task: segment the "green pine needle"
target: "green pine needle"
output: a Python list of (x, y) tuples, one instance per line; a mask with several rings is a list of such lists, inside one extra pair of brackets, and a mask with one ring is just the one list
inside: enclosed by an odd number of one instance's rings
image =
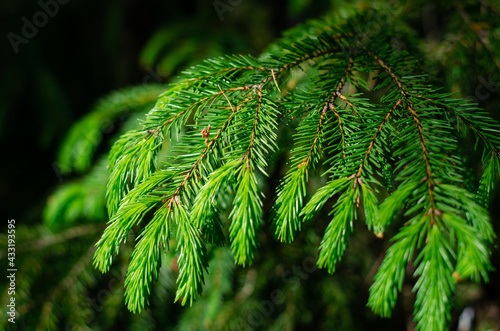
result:
[[(361, 15), (334, 27), (318, 23), (308, 26), (308, 33), (298, 30), (279, 41), (261, 58), (243, 55), (224, 56), (208, 60), (187, 70), (159, 98), (138, 129), (124, 133), (112, 147), (108, 162), (110, 172), (106, 194), (110, 222), (97, 246), (93, 264), (103, 272), (109, 270), (114, 257), (134, 226), (143, 228), (137, 242), (128, 268), (125, 293), (127, 306), (136, 313), (145, 309), (153, 281), (158, 277), (161, 256), (170, 246), (178, 256), (177, 300), (190, 306), (201, 293), (208, 265), (207, 246), (224, 246), (228, 235), (235, 264), (249, 266), (258, 253), (260, 226), (265, 223), (271, 227), (278, 241), (290, 243), (301, 229), (331, 200), (334, 208), (319, 247), (318, 265), (333, 274), (347, 249), (355, 222), (363, 220), (379, 239), (392, 227), (398, 230), (371, 287), (368, 305), (375, 313), (389, 317), (405, 281), (407, 263), (415, 263), (415, 319), (419, 330), (444, 330), (449, 326), (456, 282), (462, 279), (487, 280), (491, 266), (489, 258), (495, 235), (486, 208), (499, 176), (500, 125), (468, 101), (456, 99), (431, 87), (415, 59), (407, 51), (390, 45), (397, 27), (387, 26), (380, 29), (364, 29), (375, 17)], [(457, 155), (458, 145), (457, 129), (473, 135), (483, 152), (483, 172), (477, 193), (473, 194), (465, 188), (463, 157)], [(272, 162), (277, 155), (285, 155), (289, 168), (277, 188), (269, 224), (265, 220), (263, 188), (268, 174), (277, 175)], [(327, 183), (315, 192), (310, 192), (309, 177), (319, 172), (328, 175)], [(279, 136), (284, 130), (293, 130), (293, 148), (289, 151), (281, 150)], [(221, 293), (215, 293), (211, 298), (219, 300)]]

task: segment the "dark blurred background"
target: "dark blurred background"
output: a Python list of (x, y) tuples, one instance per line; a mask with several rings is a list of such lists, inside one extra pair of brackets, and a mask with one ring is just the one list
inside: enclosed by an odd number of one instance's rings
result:
[[(60, 179), (54, 167), (56, 151), (71, 125), (89, 111), (97, 99), (116, 89), (145, 82), (152, 83), (165, 82), (182, 67), (207, 57), (229, 53), (248, 53), (256, 55), (283, 30), (309, 17), (320, 15), (328, 6), (328, 2), (319, 2), (303, 11), (288, 13), (286, 1), (267, 2), (243, 1), (232, 10), (224, 11), (222, 21), (211, 1), (182, 1), (178, 2), (156, 1), (85, 1), (73, 0), (63, 4), (53, 1), (40, 1), (49, 4), (59, 4), (54, 17), (49, 17), (46, 24), (39, 27), (35, 25), (36, 33), (32, 38), (23, 38), (24, 16), (30, 23), (43, 8), (37, 1), (1, 1), (0, 6), (2, 37), (0, 59), (0, 136), (2, 150), (8, 151), (1, 166), (0, 194), (5, 215), (10, 215), (25, 223), (37, 222), (45, 197)], [(156, 33), (165, 36), (162, 56), (170, 51), (178, 57), (165, 60), (162, 65), (151, 59), (141, 60), (141, 52)], [(21, 38), (13, 37), (18, 49), (17, 54), (8, 37), (10, 31)]]
[[(462, 97), (471, 97), (498, 119), (500, 79), (500, 28), (497, 21), (500, 5), (495, 1), (375, 1), (297, 0), (263, 1), (236, 0), (204, 1), (89, 1), (73, 0), (11, 1), (0, 1), (0, 24), (3, 37), (0, 43), (0, 147), (3, 152), (0, 175), (0, 205), (4, 219), (14, 219), (23, 229), (36, 228), (33, 233), (21, 236), (27, 252), (29, 242), (55, 234), (42, 227), (42, 214), (48, 198), (58, 187), (78, 178), (82, 174), (64, 173), (57, 161), (58, 148), (71, 127), (91, 110), (99, 99), (113, 91), (129, 86), (154, 83), (167, 84), (185, 67), (214, 56), (242, 53), (256, 56), (285, 30), (309, 19), (332, 15), (348, 16), (357, 10), (381, 7), (388, 11), (387, 19), (403, 17), (410, 30), (403, 32), (412, 39), (415, 52), (434, 83)], [(328, 297), (339, 302), (340, 307), (320, 309), (307, 315), (313, 326), (335, 325), (341, 330), (358, 329), (374, 325), (411, 329), (411, 288), (406, 288), (391, 322), (373, 316), (364, 306), (367, 296), (367, 279), (353, 273), (355, 267), (332, 281)], [(476, 307), (476, 324), (495, 331), (499, 322), (499, 275), (495, 272), (489, 285), (465, 287), (458, 290), (464, 299), (457, 303), (453, 327), (457, 327), (458, 316), (469, 305)], [(50, 297), (54, 291), (25, 294), (34, 298), (33, 303), (22, 307), (33, 315), (22, 323), (28, 328), (42, 325), (38, 317), (45, 297)], [(359, 241), (352, 246), (354, 257), (346, 259), (345, 266), (355, 265), (367, 272), (382, 252), (374, 252), (367, 262), (355, 255), (374, 247)], [(298, 252), (300, 246), (291, 246), (276, 253), (262, 270), (269, 270), (280, 261), (279, 253), (290, 254), (284, 268), (309, 256)], [(126, 327), (131, 318), (127, 315), (120, 292), (115, 306), (124, 308), (114, 317), (117, 321), (101, 325), (100, 329), (118, 329)], [(82, 242), (78, 249), (76, 241), (54, 251), (53, 256), (66, 256), (59, 251), (84, 251), (96, 241), (93, 236)], [(55, 272), (26, 282), (43, 288), (47, 280), (60, 275)], [(498, 234), (499, 210), (497, 193), (491, 208), (493, 221)], [(109, 138), (118, 132), (110, 131), (105, 136), (97, 154), (102, 156), (110, 147)], [(302, 303), (305, 308), (316, 300), (314, 295), (297, 291), (296, 297), (309, 300)], [(470, 162), (473, 178), (481, 169), (476, 156)], [(94, 295), (110, 278), (94, 282)], [(168, 314), (171, 318), (182, 309), (176, 304)], [(63, 324), (47, 322), (47, 329), (58, 329)], [(263, 252), (273, 252), (275, 244), (264, 245)], [(492, 257), (496, 268), (500, 268), (498, 252)], [(164, 325), (158, 320), (147, 324), (152, 328)], [(34, 25), (35, 32), (25, 25), (38, 20), (39, 26)], [(48, 260), (39, 268), (49, 268), (54, 261)], [(329, 323), (322, 321), (323, 315), (334, 316)], [(301, 329), (308, 325), (303, 321), (292, 328)], [(71, 319), (60, 312), (63, 323)], [(45, 8), (51, 8), (55, 15), (47, 15)], [(299, 307), (289, 314), (301, 314)], [(34, 35), (27, 38), (24, 30)], [(253, 277), (251, 272), (243, 278)]]

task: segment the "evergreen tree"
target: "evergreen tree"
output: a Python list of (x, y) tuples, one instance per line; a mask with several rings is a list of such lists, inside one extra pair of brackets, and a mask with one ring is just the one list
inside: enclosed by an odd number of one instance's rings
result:
[[(76, 125), (63, 143), (58, 161), (70, 171), (88, 171), (98, 146), (103, 121), (115, 122), (125, 113), (149, 110), (145, 116), (130, 116), (106, 158), (102, 158), (81, 180), (63, 186), (50, 199), (45, 215), (47, 225), (56, 229), (84, 217), (101, 221), (105, 195), (108, 222), (105, 228), (85, 225), (64, 231), (46, 245), (77, 236), (92, 236), (97, 241), (95, 253), (88, 242), (81, 244), (82, 253), (58, 288), (69, 290), (77, 277), (82, 288), (107, 280), (92, 273), (90, 262), (103, 273), (113, 270), (116, 276), (125, 273), (124, 285), (114, 285), (106, 298), (110, 326), (118, 314), (121, 296), (134, 319), (147, 325), (156, 309), (170, 307), (155, 323), (177, 318), (182, 329), (292, 328), (303, 325), (352, 329), (358, 327), (353, 306), (342, 308), (342, 287), (360, 283), (359, 276), (373, 278), (364, 303), (377, 315), (390, 318), (401, 292), (410, 285), (415, 295), (412, 299), (413, 317), (418, 330), (444, 330), (450, 327), (457, 286), (465, 282), (488, 282), (493, 267), (490, 259), (496, 238), (487, 208), (493, 196), (500, 169), (500, 125), (473, 102), (457, 97), (426, 74), (426, 65), (432, 65), (417, 48), (414, 34), (407, 26), (405, 13), (388, 21), (385, 12), (357, 10), (343, 18), (337, 16), (311, 21), (290, 30), (258, 56), (229, 55), (212, 58), (185, 70), (170, 86), (155, 85), (136, 87), (115, 92), (98, 104), (94, 111)], [(52, 310), (53, 299), (43, 306), (39, 326), (56, 328), (58, 314)], [(470, 158), (481, 155), (482, 172), (477, 180), (471, 168)], [(62, 318), (86, 325), (85, 317), (61, 313)], [(345, 265), (364, 274), (355, 276), (341, 272)], [(374, 248), (385, 253), (378, 263), (369, 251)], [(70, 291), (75, 296), (93, 296), (76, 287)], [(68, 311), (82, 307), (68, 298)], [(351, 249), (368, 257), (350, 259)], [(371, 318), (375, 325), (389, 325), (390, 321)], [(175, 315), (181, 308), (174, 301), (187, 306), (180, 318)], [(90, 302), (84, 306), (89, 314), (96, 310)], [(474, 152), (462, 147), (473, 140)], [(462, 6), (456, 15), (469, 17)], [(482, 40), (487, 50), (497, 46)]]
[[(499, 126), (473, 104), (432, 88), (410, 54), (391, 42), (394, 27), (362, 28), (377, 18), (364, 14), (338, 26), (319, 21), (299, 27), (293, 36), (279, 41), (275, 48), (258, 59), (248, 56), (228, 56), (212, 59), (190, 69), (162, 95), (139, 129), (123, 134), (111, 150), (108, 166), (111, 172), (106, 193), (110, 222), (97, 246), (93, 263), (103, 272), (108, 271), (114, 257), (133, 226), (146, 221), (135, 245), (127, 272), (125, 294), (127, 306), (135, 313), (145, 308), (152, 281), (157, 278), (162, 252), (171, 249), (179, 254), (176, 300), (192, 305), (202, 290), (209, 262), (208, 249), (225, 245), (228, 236), (235, 263), (244, 266), (251, 264), (258, 246), (260, 225), (263, 221), (262, 187), (269, 170), (269, 161), (278, 150), (277, 127), (297, 125), (287, 173), (277, 189), (271, 222), (276, 239), (291, 243), (302, 223), (310, 221), (329, 199), (334, 199), (332, 215), (320, 244), (318, 266), (333, 273), (347, 248), (354, 222), (364, 221), (368, 229), (381, 239), (389, 226), (400, 227), (371, 287), (368, 306), (381, 316), (389, 316), (404, 282), (407, 263), (415, 264), (416, 285), (415, 317), (418, 330), (445, 330), (450, 320), (450, 308), (455, 285), (461, 279), (488, 280), (490, 246), (495, 238), (485, 205), (495, 182), (500, 152)], [(469, 192), (463, 185), (465, 172), (454, 127), (474, 133), (483, 147), (484, 172), (477, 192)], [(305, 205), (307, 177), (319, 167), (328, 178)], [(298, 70), (303, 70), (306, 82), (279, 95)], [(221, 205), (232, 205), (227, 222), (221, 220)], [(394, 218), (402, 208), (406, 221), (393, 225)], [(157, 156), (162, 149), (166, 153), (161, 159)], [(372, 91), (381, 91), (375, 98)]]

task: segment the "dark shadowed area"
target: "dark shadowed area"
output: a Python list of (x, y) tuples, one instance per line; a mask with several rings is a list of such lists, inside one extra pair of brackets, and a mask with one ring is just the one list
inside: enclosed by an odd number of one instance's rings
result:
[[(347, 330), (413, 330), (415, 268), (408, 266), (404, 285), (391, 318), (381, 318), (366, 307), (370, 286), (391, 242), (378, 239), (361, 224), (355, 224), (348, 250), (333, 275), (316, 266), (319, 241), (331, 217), (325, 207), (290, 245), (274, 239), (269, 222), (276, 187), (286, 172), (286, 161), (293, 139), (293, 132), (279, 131), (280, 152), (274, 157), (264, 191), (264, 222), (259, 233), (260, 247), (251, 267), (235, 266), (230, 249), (212, 250), (210, 258), (219, 262), (209, 271), (218, 276), (207, 279), (202, 297), (191, 307), (174, 302), (178, 270), (176, 254), (166, 256), (150, 296), (148, 309), (135, 314), (128, 310), (124, 301), (124, 282), (129, 259), (132, 253), (135, 233), (130, 234), (111, 270), (104, 275), (91, 265), (95, 247), (108, 221), (105, 202), (106, 162), (109, 150), (120, 134), (136, 127), (137, 123), (181, 72), (205, 59), (234, 54), (248, 54), (257, 57), (286, 30), (313, 19), (332, 17), (339, 21), (363, 11), (380, 11), (382, 19), (406, 22), (398, 30), (407, 50), (418, 60), (432, 83), (459, 97), (472, 99), (495, 119), (500, 120), (500, 33), (498, 1), (400, 1), (282, 0), (146, 1), (21, 0), (0, 2), (0, 145), (3, 152), (0, 175), (0, 196), (3, 224), (0, 236), (0, 264), (3, 269), (0, 282), (1, 330), (160, 330), (245, 329), (296, 330), (324, 329)], [(497, 330), (500, 323), (500, 255), (496, 238), (491, 258), (495, 270), (490, 273), (489, 283), (465, 281), (457, 285), (451, 320), (452, 330)], [(475, 139), (467, 139), (461, 146), (469, 173), (464, 187), (475, 190), (482, 170), (481, 152), (474, 150)], [(500, 234), (500, 196), (497, 189), (492, 195), (489, 209), (494, 230)], [(11, 293), (15, 293), (16, 324), (8, 322)], [(308, 198), (324, 181), (316, 174), (308, 184)], [(15, 229), (15, 259), (11, 260), (8, 251), (11, 229)], [(14, 292), (9, 274), (8, 269), (16, 269)], [(77, 141), (77, 132), (85, 138), (83, 143)]]

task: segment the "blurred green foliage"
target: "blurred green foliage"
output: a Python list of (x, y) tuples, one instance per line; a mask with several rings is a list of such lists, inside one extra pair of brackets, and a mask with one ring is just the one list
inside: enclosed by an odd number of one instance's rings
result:
[[(187, 67), (209, 57), (233, 53), (258, 54), (285, 29), (314, 17), (348, 17), (361, 8), (383, 8), (386, 20), (403, 19), (411, 28), (401, 27), (401, 33), (414, 42), (411, 46), (434, 81), (463, 97), (471, 97), (498, 119), (500, 75), (499, 2), (493, 0), (471, 1), (326, 1), (293, 0), (272, 2), (239, 1), (232, 11), (226, 11), (222, 22), (211, 1), (172, 2), (154, 1), (69, 2), (26, 44), (20, 44), (18, 55), (14, 53), (6, 37), (2, 45), (0, 79), (0, 137), (3, 150), (9, 151), (2, 164), (0, 191), (4, 216), (16, 219), (16, 264), (18, 268), (16, 289), (17, 329), (69, 330), (240, 329), (295, 329), (310, 328), (348, 330), (412, 328), (413, 295), (410, 284), (403, 285), (403, 292), (390, 321), (377, 317), (365, 307), (369, 286), (387, 247), (359, 230), (350, 243), (350, 253), (340, 263), (334, 276), (312, 269), (309, 258), (314, 258), (326, 224), (317, 223), (301, 232), (293, 243), (286, 245), (275, 242), (268, 227), (261, 231), (261, 245), (251, 268), (236, 268), (230, 260), (231, 252), (227, 246), (210, 252), (211, 268), (202, 297), (189, 309), (174, 303), (177, 273), (176, 256), (166, 256), (158, 280), (153, 289), (149, 309), (139, 314), (130, 314), (123, 303), (124, 275), (136, 235), (131, 235), (110, 273), (102, 275), (91, 266), (93, 246), (101, 235), (107, 221), (104, 198), (107, 175), (106, 152), (119, 133), (134, 127), (139, 116), (152, 104), (151, 93), (160, 93), (161, 85), (138, 85), (150, 96), (132, 104), (120, 105), (118, 94), (132, 91), (123, 87), (141, 84), (165, 84)], [(488, 285), (460, 284), (452, 320), (456, 329), (460, 313), (469, 305), (476, 309), (475, 325), (479, 331), (500, 325), (500, 285), (499, 274), (494, 272)], [(29, 19), (41, 9), (37, 2), (23, 1), (0, 3), (0, 21), (5, 35), (9, 32), (21, 33), (23, 15)], [(479, 174), (480, 156), (473, 153), (473, 142), (463, 141), (472, 176)], [(265, 196), (271, 196), (284, 169), (278, 158)], [(490, 209), (497, 234), (500, 211), (496, 192)], [(74, 139), (85, 144), (79, 153), (71, 148), (73, 137), (87, 133), (89, 139)], [(0, 283), (0, 303), (4, 308), (8, 298), (5, 278)], [(78, 154), (68, 158), (58, 156), (65, 147)], [(279, 132), (282, 146), (292, 139), (289, 133)], [(495, 251), (492, 260), (498, 270), (500, 264), (499, 254)], [(1, 328), (14, 329), (2, 316)], [(0, 247), (6, 247), (6, 234), (0, 234)], [(7, 261), (2, 249), (1, 261)]]

